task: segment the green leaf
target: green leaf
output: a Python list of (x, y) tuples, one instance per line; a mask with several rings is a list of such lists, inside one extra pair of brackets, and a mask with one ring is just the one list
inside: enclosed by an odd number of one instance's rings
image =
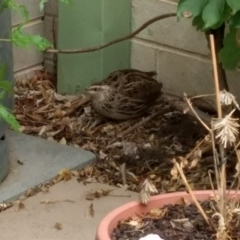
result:
[(195, 17), (192, 21), (192, 25), (195, 27), (196, 27), (197, 30), (202, 30), (204, 27), (204, 23), (201, 15), (199, 15)]
[(43, 11), (45, 3), (49, 2), (47, 1), (49, 0), (41, 0), (39, 4), (40, 11)]
[(2, 105), (0, 103), (0, 118), (4, 119), (15, 131), (19, 131), (20, 130), (20, 126), (14, 115), (6, 108)]
[(33, 45), (38, 48), (38, 49), (43, 51), (51, 47), (53, 47), (52, 43), (47, 39), (42, 37), (39, 35), (28, 35), (29, 43)]
[[(41, 0), (39, 4), (40, 11), (43, 11), (44, 7), (44, 5), (49, 1), (47, 0)], [(59, 0), (62, 2), (67, 4), (72, 2), (72, 0)]]
[(39, 35), (34, 35), (24, 34), (22, 31), (22, 26), (20, 25), (12, 31), (11, 38), (12, 42), (18, 47), (22, 47), (23, 48), (29, 47), (31, 44), (40, 50), (44, 51), (45, 50), (48, 48), (52, 47), (52, 43), (48, 40), (44, 38)]
[(240, 10), (240, 1), (238, 0), (226, 0), (228, 5), (230, 6), (233, 11), (233, 15), (234, 14), (238, 11)]
[(30, 20), (29, 15), (29, 13), (26, 7), (27, 6), (21, 5), (19, 5), (18, 8), (18, 10), (17, 10), (22, 16), (24, 20), (24, 22), (28, 22)]
[(23, 17), (24, 21), (24, 22), (28, 22), (29, 20), (29, 13), (25, 5), (21, 5), (17, 4), (14, 0), (4, 0), (4, 1), (1, 8), (0, 13), (5, 9), (8, 8), (14, 11), (16, 11)]
[(240, 12), (239, 10), (236, 14), (231, 17), (229, 21), (229, 25), (231, 29), (234, 28), (240, 28)]
[[(0, 68), (0, 89), (4, 90), (5, 92), (10, 93), (12, 92), (12, 86), (10, 82), (9, 81), (5, 81), (4, 79), (5, 75), (5, 65), (1, 65)], [(2, 97), (4, 96), (0, 96), (0, 98)]]
[(1, 80), (0, 83), (0, 89), (1, 89), (10, 94), (12, 91), (12, 84), (8, 81)]
[(239, 36), (239, 29), (233, 29), (227, 34), (224, 40), (224, 47), (220, 50), (219, 54), (220, 62), (222, 62), (224, 68), (226, 69), (233, 70), (237, 67), (240, 62), (240, 42), (238, 38), (237, 37), (238, 34)]
[(67, 4), (72, 3), (72, 0), (60, 0), (61, 2)]
[(4, 78), (5, 74), (5, 69), (6, 69), (4, 64), (0, 66), (0, 80), (1, 82)]
[(10, 0), (3, 0), (0, 10), (0, 14), (7, 8), (8, 8), (7, 2)]
[(5, 93), (4, 91), (0, 91), (0, 100), (4, 98), (6, 94)]
[(195, 17), (201, 14), (203, 9), (207, 2), (207, 0), (180, 0), (178, 4), (177, 11), (177, 15), (178, 17), (182, 17), (184, 12), (189, 12), (191, 13), (193, 17)]
[(205, 24), (204, 29), (210, 28), (215, 25), (222, 21), (224, 17), (223, 14), (224, 14), (225, 0), (208, 0), (208, 1), (203, 10), (202, 14), (202, 18)]

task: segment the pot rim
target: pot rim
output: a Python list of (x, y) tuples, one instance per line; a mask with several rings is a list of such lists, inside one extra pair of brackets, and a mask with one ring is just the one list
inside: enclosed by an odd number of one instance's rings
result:
[[(120, 215), (124, 215), (124, 213), (128, 214), (132, 212), (131, 216), (134, 214), (133, 211), (135, 208), (135, 212), (141, 213), (146, 212), (148, 212), (155, 207), (151, 206), (153, 205), (157, 202), (162, 206), (159, 207), (166, 205), (165, 203), (161, 205), (161, 201), (165, 201), (168, 200), (168, 204), (175, 204), (182, 198), (187, 196), (187, 200), (191, 200), (192, 199), (190, 194), (184, 191), (180, 191), (182, 192), (167, 193), (161, 194), (154, 196), (150, 197), (150, 199), (147, 205), (143, 205), (138, 201), (132, 201), (121, 206), (113, 210), (109, 213), (103, 218), (98, 226), (96, 236), (96, 240), (111, 240), (109, 234), (112, 230), (112, 229), (116, 227), (116, 222), (124, 218), (119, 217)], [(193, 191), (195, 197), (199, 200), (204, 200), (208, 199), (211, 194), (217, 194), (219, 190), (196, 190), (198, 191)], [(240, 199), (240, 191), (232, 190), (227, 190), (228, 198), (230, 198), (234, 195), (238, 195)]]

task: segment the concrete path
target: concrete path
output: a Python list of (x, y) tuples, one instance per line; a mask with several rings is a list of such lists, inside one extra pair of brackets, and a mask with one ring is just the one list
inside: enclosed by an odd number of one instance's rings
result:
[[(94, 240), (97, 227), (101, 219), (109, 212), (115, 208), (129, 201), (137, 199), (137, 194), (132, 192), (102, 184), (96, 183), (89, 184), (85, 186), (77, 181), (75, 177), (67, 182), (63, 181), (51, 187), (49, 192), (45, 193), (41, 192), (34, 196), (26, 199), (23, 203), (23, 209), (16, 205), (9, 209), (0, 213), (0, 227), (1, 239), (9, 240)], [(13, 200), (20, 196), (27, 190), (40, 184), (48, 181), (56, 176), (60, 170), (64, 168), (73, 169), (80, 169), (96, 160), (95, 156), (90, 152), (44, 140), (40, 138), (17, 133), (10, 131), (7, 136), (10, 142), (11, 164), (10, 174), (0, 186), (0, 203), (4, 201)], [(103, 190), (108, 190), (115, 189), (111, 194), (122, 196), (107, 196), (92, 200), (86, 200), (86, 196), (92, 191)], [(93, 210), (94, 214), (89, 212), (91, 203), (93, 206)]]
[[(85, 186), (81, 183), (78, 183), (76, 179), (72, 179), (66, 182), (61, 182), (51, 187), (49, 193), (40, 193), (24, 201), (24, 207), (18, 211), (15, 206), (1, 213), (0, 214), (0, 225), (1, 239), (8, 240), (90, 240), (94, 240), (95, 234), (99, 221), (109, 212), (115, 208), (127, 202), (138, 198), (137, 193), (126, 191), (125, 190), (97, 183), (89, 184)], [(129, 197), (107, 196), (92, 200), (93, 201), (86, 200), (86, 195), (91, 191), (102, 190), (116, 189), (110, 194), (117, 195), (124, 195)], [(92, 217), (89, 211), (90, 204), (93, 204), (94, 216)], [(57, 228), (63, 228), (59, 230), (54, 227), (57, 222)], [(49, 204), (44, 203), (49, 202)]]

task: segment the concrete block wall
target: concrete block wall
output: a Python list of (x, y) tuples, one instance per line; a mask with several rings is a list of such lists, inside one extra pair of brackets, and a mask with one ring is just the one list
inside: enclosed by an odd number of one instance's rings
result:
[[(54, 47), (57, 47), (57, 40), (58, 20), (58, 1), (60, 0), (48, 0), (48, 1), (45, 6), (44, 28), (44, 36), (51, 41), (54, 45)], [(55, 54), (51, 54), (47, 53), (44, 57), (44, 68), (50, 72), (55, 73), (56, 73), (57, 61), (57, 55)]]
[[(18, 48), (13, 45), (14, 68), (15, 76), (16, 79), (27, 78), (31, 77), (35, 70), (42, 69), (43, 55), (42, 53), (34, 48), (24, 49)], [(28, 8), (31, 21), (23, 28), (26, 33), (33, 34), (43, 35), (44, 31), (44, 27), (43, 20), (44, 12), (39, 10), (39, 4), (40, 0), (17, 0), (16, 2), (19, 4), (24, 5)], [(19, 25), (23, 21), (21, 16), (17, 12), (12, 12), (12, 26), (13, 28)]]
[[(25, 26), (24, 31), (30, 34), (36, 34), (44, 36), (53, 42), (53, 23), (55, 28), (57, 31), (57, 6), (58, 0), (50, 0), (46, 3), (45, 7), (45, 11), (40, 11), (39, 6), (40, 0), (17, 0), (17, 3), (24, 5), (28, 8), (30, 17), (30, 22)], [(56, 71), (53, 63), (55, 57), (49, 54), (44, 54), (34, 48), (24, 49), (18, 48), (14, 46), (13, 49), (14, 65), (15, 79), (27, 79), (33, 76), (35, 70), (43, 69), (43, 65), (48, 71), (52, 72)], [(20, 15), (16, 12), (12, 12), (12, 26), (13, 28), (17, 26), (22, 23), (22, 19)]]
[[(210, 59), (210, 52), (207, 46), (207, 42), (205, 36), (202, 32), (198, 32), (193, 28), (189, 19), (182, 19), (178, 23), (176, 18), (173, 17), (154, 23), (135, 37), (132, 41), (131, 58), (131, 67), (148, 71), (155, 70), (158, 74), (158, 80), (163, 82), (164, 90), (170, 93), (182, 96), (183, 92), (190, 94), (213, 93), (212, 65)], [(175, 13), (178, 0), (132, 0), (132, 30), (134, 30), (153, 17), (161, 15), (165, 13)], [(240, 98), (240, 74), (236, 72), (227, 72), (228, 76), (231, 92)]]
[[(185, 92), (190, 94), (209, 93), (213, 92), (212, 68), (210, 58), (210, 54), (204, 34), (195, 30), (191, 25), (191, 21), (187, 19), (183, 19), (179, 22), (174, 18), (169, 18), (153, 24), (132, 39), (131, 58), (131, 67), (147, 71), (154, 70), (158, 72), (158, 80), (162, 81), (166, 92), (181, 95)], [(24, 4), (29, 8), (31, 21), (25, 28), (26, 32), (43, 35), (56, 44), (57, 29), (58, 19), (58, 0), (48, 0), (45, 6), (45, 12), (40, 12), (39, 7), (40, 0), (18, 0), (18, 4)], [(55, 72), (57, 64), (57, 56), (50, 54), (43, 54), (35, 49), (23, 50), (14, 47), (14, 52), (15, 74), (16, 78), (30, 77), (36, 69), (40, 69), (44, 66), (49, 72)], [(176, 7), (178, 0), (132, 0), (132, 30), (134, 30), (148, 20), (156, 16), (166, 13), (176, 12)], [(231, 92), (240, 98), (240, 74), (237, 72), (227, 72), (228, 76)], [(12, 18), (13, 28), (21, 22), (21, 18), (17, 14), (12, 14)]]

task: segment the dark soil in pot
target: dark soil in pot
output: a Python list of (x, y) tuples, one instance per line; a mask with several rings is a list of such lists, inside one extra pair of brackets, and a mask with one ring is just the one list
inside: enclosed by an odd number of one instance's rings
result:
[[(120, 222), (111, 235), (111, 240), (139, 240), (140, 238), (152, 233), (157, 234), (164, 240), (205, 240), (209, 239), (214, 240), (216, 239), (216, 234), (205, 221), (198, 211), (194, 204), (188, 204), (184, 204), (168, 205), (163, 208), (154, 209), (149, 213), (131, 218)], [(218, 208), (216, 202), (212, 201), (202, 201), (200, 203), (208, 217), (209, 217), (217, 228), (219, 220), (217, 216), (213, 217), (214, 213), (218, 212)], [(227, 229), (232, 240), (240, 239), (240, 218), (237, 214), (233, 216), (230, 226)]]

